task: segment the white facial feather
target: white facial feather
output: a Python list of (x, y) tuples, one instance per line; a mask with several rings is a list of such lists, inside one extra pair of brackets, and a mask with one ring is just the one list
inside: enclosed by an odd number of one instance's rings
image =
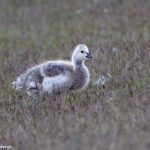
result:
[(88, 58), (86, 57), (89, 52), (88, 47), (86, 45), (82, 44), (81, 44), (77, 46), (74, 51), (72, 56), (72, 60), (73, 62), (80, 61), (84, 61)]

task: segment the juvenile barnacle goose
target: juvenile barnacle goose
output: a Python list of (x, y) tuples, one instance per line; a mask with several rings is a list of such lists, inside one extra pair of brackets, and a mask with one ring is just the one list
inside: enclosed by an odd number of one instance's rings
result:
[(36, 90), (36, 94), (39, 93), (46, 93), (50, 94), (66, 92), (72, 91), (76, 91), (82, 89), (83, 89), (88, 85), (90, 76), (88, 68), (84, 65), (86, 59), (91, 59), (92, 57), (91, 53), (89, 51), (87, 46), (83, 44), (77, 45), (73, 52), (71, 61), (58, 60), (50, 61), (40, 64), (29, 69), (19, 76), (17, 77), (16, 81), (12, 82), (13, 88), (18, 91), (23, 91), (29, 95), (30, 96), (34, 97)]

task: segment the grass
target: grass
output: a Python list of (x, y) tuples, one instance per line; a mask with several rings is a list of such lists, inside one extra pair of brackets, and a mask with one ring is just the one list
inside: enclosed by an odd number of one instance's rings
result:
[[(149, 137), (150, 133), (150, 100), (150, 59), (150, 12), (150, 2), (147, 0), (109, 0), (93, 1), (89, 0), (77, 1), (37, 0), (26, 0), (21, 1), (17, 0), (1, 0), (0, 5), (0, 144), (5, 145), (11, 145), (13, 150), (26, 150), (33, 149), (40, 150), (59, 149), (64, 150), (69, 149), (74, 150), (79, 149), (108, 150), (146, 150), (150, 149), (150, 141)], [(79, 92), (73, 95), (69, 95), (58, 96), (54, 98), (46, 98), (34, 101), (26, 96), (12, 90), (10, 84), (19, 74), (29, 67), (49, 59), (53, 59), (57, 58), (64, 59), (69, 59), (73, 48), (80, 43), (84, 43), (88, 45), (94, 56), (93, 61), (87, 62), (91, 75), (91, 82), (88, 88), (84, 91)], [(103, 74), (108, 72), (112, 75), (112, 79), (103, 87), (91, 84)]]

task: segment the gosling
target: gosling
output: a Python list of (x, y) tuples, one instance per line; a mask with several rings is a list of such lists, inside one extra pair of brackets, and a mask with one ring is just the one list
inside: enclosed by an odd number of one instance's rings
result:
[(41, 94), (48, 93), (49, 95), (54, 94), (66, 92), (79, 91), (77, 90), (85, 89), (89, 83), (90, 75), (88, 68), (85, 66), (85, 62), (87, 59), (91, 59), (92, 57), (91, 53), (89, 51), (87, 46), (83, 44), (79, 44), (74, 50), (72, 56), (71, 61), (60, 60), (48, 61), (28, 69), (24, 73), (17, 77), (16, 81), (12, 82), (12, 84), (13, 88), (17, 91), (22, 91), (32, 97), (34, 97), (39, 94)]

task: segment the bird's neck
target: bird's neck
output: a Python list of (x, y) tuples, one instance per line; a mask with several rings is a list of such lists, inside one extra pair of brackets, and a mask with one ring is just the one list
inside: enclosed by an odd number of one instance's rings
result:
[(84, 63), (83, 61), (75, 61), (74, 64), (75, 67), (83, 67)]
[(78, 60), (73, 57), (72, 59), (72, 63), (74, 67), (74, 69), (83, 67), (84, 65), (84, 61)]
[(87, 67), (85, 66), (84, 61), (76, 61), (72, 62), (73, 64), (73, 72), (74, 70), (73, 74), (74, 78), (74, 83), (72, 87), (72, 89), (77, 90), (84, 87), (88, 84), (89, 80), (89, 72)]

